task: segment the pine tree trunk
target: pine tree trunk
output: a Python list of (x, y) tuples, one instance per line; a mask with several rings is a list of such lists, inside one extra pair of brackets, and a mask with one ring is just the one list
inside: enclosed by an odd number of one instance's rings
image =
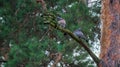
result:
[(100, 55), (101, 61), (99, 64), (99, 67), (119, 67), (120, 65), (120, 0), (102, 0), (102, 5), (101, 14), (102, 12), (101, 16), (102, 24), (101, 39), (101, 51)]

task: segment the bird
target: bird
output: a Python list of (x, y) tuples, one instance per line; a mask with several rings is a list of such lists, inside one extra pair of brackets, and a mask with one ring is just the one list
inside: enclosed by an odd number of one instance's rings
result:
[(84, 39), (87, 43), (88, 41), (88, 40), (83, 33), (81, 29), (81, 28), (76, 29), (73, 33), (73, 34), (79, 38)]
[(57, 17), (58, 25), (63, 28), (67, 27), (66, 26), (66, 23), (65, 19), (61, 18), (62, 17)]
[[(57, 18), (58, 24), (58, 26), (62, 27), (60, 28), (65, 28), (66, 27), (66, 23), (65, 19), (62, 18), (58, 16)], [(67, 33), (64, 33), (64, 35), (67, 35)]]

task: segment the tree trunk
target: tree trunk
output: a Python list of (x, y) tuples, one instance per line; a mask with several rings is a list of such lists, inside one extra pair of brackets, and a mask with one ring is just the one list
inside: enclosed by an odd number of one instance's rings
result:
[(102, 5), (101, 14), (102, 12), (101, 16), (102, 24), (101, 39), (101, 51), (100, 55), (101, 61), (99, 64), (99, 67), (119, 67), (120, 65), (120, 0), (102, 0)]

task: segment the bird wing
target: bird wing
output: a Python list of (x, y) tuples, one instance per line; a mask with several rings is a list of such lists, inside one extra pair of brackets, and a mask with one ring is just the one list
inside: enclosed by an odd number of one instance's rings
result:
[(85, 38), (84, 34), (80, 31), (75, 31), (74, 34), (75, 35), (79, 37), (80, 38)]

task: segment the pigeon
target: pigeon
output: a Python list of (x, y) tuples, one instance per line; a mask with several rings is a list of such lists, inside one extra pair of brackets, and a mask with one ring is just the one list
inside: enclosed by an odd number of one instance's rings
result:
[(62, 17), (57, 17), (58, 25), (63, 28), (67, 27), (66, 26), (66, 23), (65, 19), (61, 18)]
[(87, 43), (88, 41), (87, 39), (81, 30), (81, 28), (79, 28), (72, 33), (79, 38), (86, 40)]

